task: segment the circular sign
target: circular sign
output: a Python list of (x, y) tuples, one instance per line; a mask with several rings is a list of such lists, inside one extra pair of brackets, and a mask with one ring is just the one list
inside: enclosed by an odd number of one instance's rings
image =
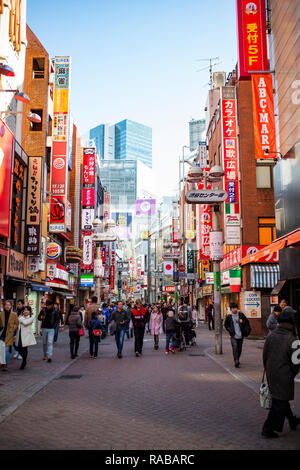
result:
[(49, 259), (57, 259), (61, 254), (61, 250), (62, 252), (60, 245), (59, 245), (56, 243), (50, 243), (47, 245), (47, 249), (46, 251), (48, 260)]
[(140, 208), (142, 212), (149, 212), (151, 208), (151, 203), (150, 205), (149, 201), (145, 201), (140, 204)]
[(185, 273), (186, 269), (185, 264), (184, 266), (183, 264), (179, 266), (179, 272), (184, 273)]
[(65, 162), (63, 158), (57, 157), (59, 158), (55, 158), (53, 164), (54, 168), (59, 170), (64, 168), (65, 164)]
[(166, 262), (165, 269), (167, 271), (171, 271), (173, 267), (171, 264), (167, 263)]

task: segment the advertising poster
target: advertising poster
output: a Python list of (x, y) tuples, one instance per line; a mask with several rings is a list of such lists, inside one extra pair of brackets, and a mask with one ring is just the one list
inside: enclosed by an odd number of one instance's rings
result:
[(42, 157), (29, 157), (28, 170), (27, 207), (25, 241), (25, 253), (29, 255), (39, 255), (41, 250), (40, 241), (40, 232), (41, 210), (41, 191), (42, 169)]
[(0, 235), (7, 238), (9, 237), (10, 214), (11, 204), (10, 192), (7, 191), (7, 187), (11, 187), (12, 172), (13, 158), (13, 147), (14, 139), (13, 134), (2, 120), (0, 118)]

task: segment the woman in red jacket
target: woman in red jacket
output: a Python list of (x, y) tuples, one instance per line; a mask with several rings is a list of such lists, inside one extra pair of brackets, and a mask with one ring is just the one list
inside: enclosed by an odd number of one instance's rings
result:
[(137, 300), (135, 305), (131, 312), (131, 316), (134, 330), (135, 342), (135, 352), (137, 358), (142, 354), (143, 342), (145, 330), (145, 326), (148, 320), (147, 311), (142, 305), (140, 300)]

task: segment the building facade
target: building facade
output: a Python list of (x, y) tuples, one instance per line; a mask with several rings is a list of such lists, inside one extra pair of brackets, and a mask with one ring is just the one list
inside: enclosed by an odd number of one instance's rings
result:
[(190, 147), (190, 151), (195, 151), (198, 147), (200, 141), (205, 141), (206, 137), (205, 133), (206, 127), (205, 119), (202, 119), (198, 120), (192, 119), (189, 123), (189, 133)]

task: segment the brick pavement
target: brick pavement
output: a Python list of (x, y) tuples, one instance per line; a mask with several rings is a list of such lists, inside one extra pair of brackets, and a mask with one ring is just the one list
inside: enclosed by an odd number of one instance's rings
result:
[[(100, 357), (96, 360), (90, 359), (87, 351), (62, 374), (81, 377), (67, 379), (58, 377), (22, 405), (0, 425), (1, 440), (0, 449), (98, 449), (111, 450), (126, 449), (130, 450), (229, 449), (299, 449), (300, 431), (291, 432), (286, 424), (283, 435), (276, 441), (262, 439), (260, 435), (261, 427), (267, 412), (260, 408), (257, 393), (241, 380), (246, 379), (256, 384), (261, 371), (253, 373), (254, 365), (258, 366), (261, 355), (257, 342), (246, 341), (239, 379), (233, 376), (230, 370), (232, 363), (230, 345), (226, 335), (224, 339), (224, 356), (213, 357), (214, 335), (201, 327), (198, 332), (198, 347), (175, 355), (164, 356), (164, 340), (159, 351), (154, 351), (152, 337), (146, 335), (143, 357), (136, 358), (133, 353), (133, 340), (125, 341), (124, 358), (120, 360), (115, 357), (116, 351), (112, 338), (107, 338), (100, 347)], [(295, 403), (300, 411), (299, 384)], [(22, 429), (21, 434), (16, 433), (18, 428)]]

